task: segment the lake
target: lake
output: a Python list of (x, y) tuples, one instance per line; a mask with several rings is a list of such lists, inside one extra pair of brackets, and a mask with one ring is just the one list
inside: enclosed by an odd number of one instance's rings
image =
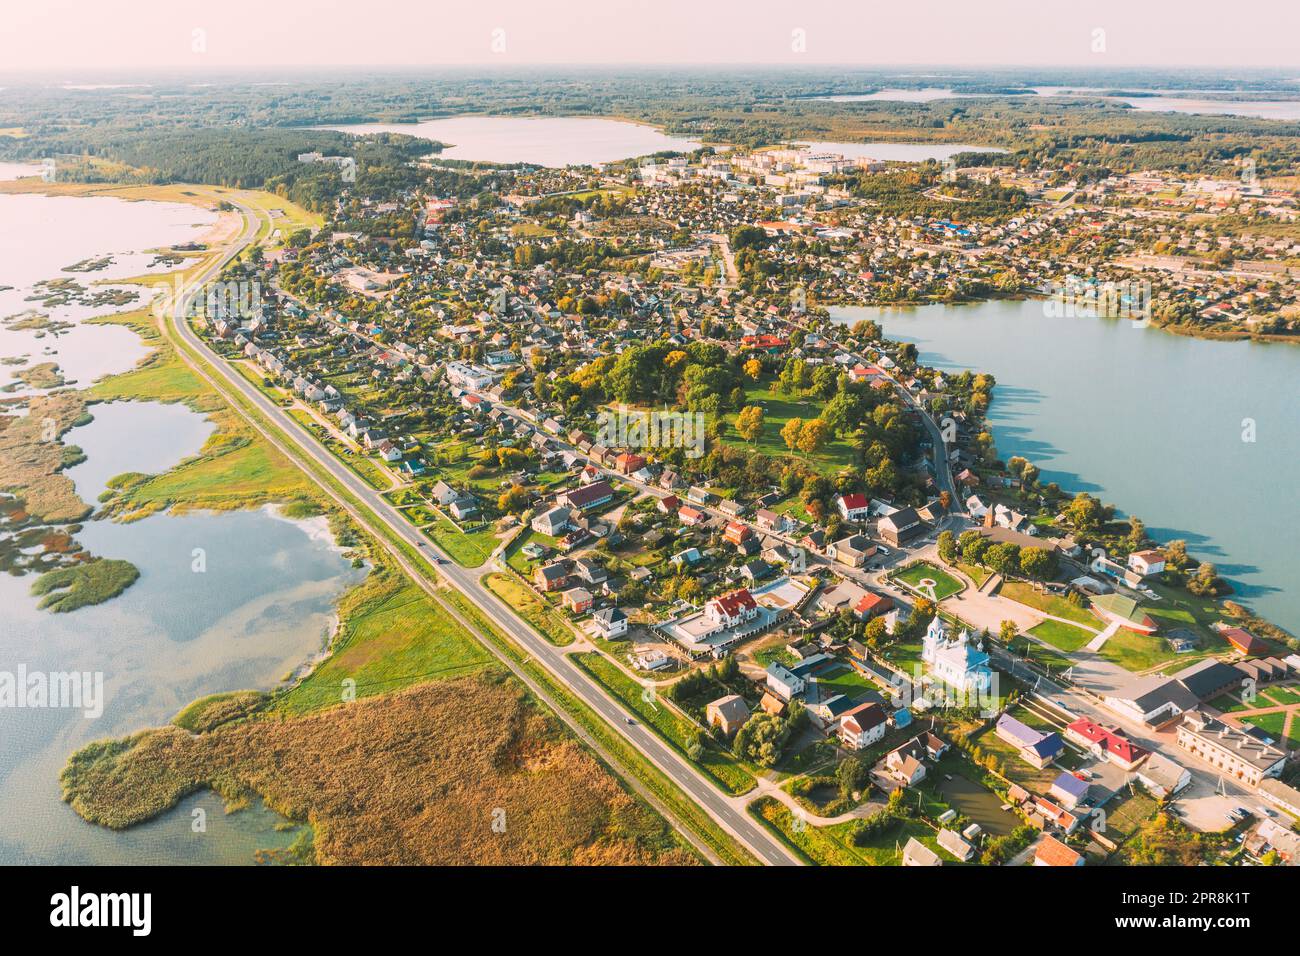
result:
[(550, 167), (573, 165), (595, 165), (667, 151), (687, 152), (699, 148), (700, 143), (668, 135), (651, 126), (602, 118), (465, 116), (424, 121), (417, 124), (372, 123), (322, 127), (350, 133), (394, 132), (451, 144), (438, 155), (443, 158), (508, 163), (527, 163)]
[[(1055, 481), (1068, 491), (1086, 491), (1143, 520), (1158, 539), (1185, 538), (1193, 554), (1216, 564), (1238, 589), (1238, 597), (1281, 626), (1300, 633), (1300, 594), (1295, 573), (1300, 564), (1300, 506), (1291, 492), (1300, 455), (1300, 348), (1282, 343), (1224, 342), (1179, 336), (1122, 320), (1046, 317), (1042, 301), (995, 301), (959, 306), (931, 305), (913, 309), (833, 307), (830, 314), (840, 323), (875, 318), (890, 338), (917, 343), (923, 362), (945, 370), (970, 369), (991, 372), (998, 379), (989, 419), (1001, 458), (1021, 455), (1041, 467), (1044, 481)], [(1250, 420), (1254, 422), (1255, 441), (1242, 440)]]
[[(37, 283), (54, 279), (73, 279), (91, 293), (104, 288), (92, 284), (108, 280), (107, 289), (129, 290), (137, 307), (149, 297), (140, 287), (111, 286), (111, 280), (153, 274), (161, 276), (172, 267), (155, 263), (155, 249), (198, 240), (219, 218), (213, 211), (176, 203), (128, 201), (109, 197), (80, 197), (27, 194), (0, 194), (0, 356), (27, 358), (27, 365), (56, 361), (66, 379), (84, 387), (102, 376), (130, 369), (149, 352), (135, 333), (122, 326), (86, 324), (85, 319), (112, 314), (133, 306), (71, 302), (47, 305), (29, 298), (39, 293)], [(55, 328), (15, 328), (26, 316), (46, 316)], [(95, 271), (69, 272), (66, 267), (107, 258)], [(0, 367), (0, 385), (6, 385), (19, 366)], [(40, 390), (22, 387), (15, 394), (28, 394)]]
[[(61, 615), (41, 610), (29, 592), (33, 577), (0, 576), (0, 671), (102, 672), (106, 699), (102, 715), (88, 719), (81, 710), (0, 708), (0, 863), (252, 863), (257, 850), (288, 846), (298, 832), (257, 802), (243, 812), (226, 815), (222, 800), (209, 792), (194, 794), (152, 822), (119, 833), (84, 823), (60, 798), (59, 775), (69, 755), (87, 743), (163, 724), (188, 703), (209, 693), (246, 688), (270, 689), (317, 657), (335, 628), (337, 599), (364, 576), (335, 546), (324, 518), (289, 522), (271, 508), (243, 512), (158, 515), (127, 524), (89, 520), (76, 537), (95, 555), (130, 560), (141, 576), (125, 593), (106, 603)], [(24, 312), (35, 304), (24, 300), (38, 281), (72, 275), (81, 282), (163, 271), (149, 250), (200, 238), (216, 214), (181, 204), (33, 195), (0, 195), (0, 286), (0, 317)], [(161, 472), (200, 450), (213, 427), (203, 416), (178, 403), (116, 402), (91, 405), (94, 420), (69, 432), (67, 440), (84, 449), (88, 460), (68, 470), (81, 497), (93, 505), (108, 478), (126, 471)], [(84, 324), (87, 317), (121, 311), (121, 306), (68, 305), (39, 310), (73, 326), (59, 333), (0, 328), (0, 355), (56, 361), (84, 386), (100, 375), (127, 370), (149, 351), (127, 327)], [(62, 272), (66, 264), (111, 255), (108, 267), (85, 275)], [(196, 809), (206, 814), (206, 830), (196, 833), (191, 824)]]
[[(1198, 91), (1150, 91), (1155, 95), (1131, 97), (1121, 96), (1103, 98), (1112, 102), (1121, 102), (1141, 111), (1161, 111), (1205, 115), (1230, 115), (1282, 120), (1300, 120), (1300, 100), (1276, 100), (1236, 101), (1209, 99), (1197, 95)], [(833, 102), (908, 102), (923, 103), (939, 100), (983, 97), (1024, 98), (1028, 96), (1076, 96), (1080, 98), (1101, 98), (1106, 89), (1099, 87), (1034, 87), (1032, 93), (1016, 94), (964, 93), (948, 88), (928, 87), (915, 89), (886, 89), (866, 94), (845, 94), (816, 97), (821, 100)]]

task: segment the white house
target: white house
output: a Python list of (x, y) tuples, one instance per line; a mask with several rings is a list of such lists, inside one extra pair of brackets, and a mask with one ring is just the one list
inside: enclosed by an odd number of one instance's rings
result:
[(1166, 563), (1163, 553), (1157, 550), (1145, 550), (1130, 553), (1127, 564), (1129, 569), (1145, 577), (1163, 572)]
[(729, 628), (738, 626), (755, 618), (759, 612), (758, 605), (747, 588), (742, 588), (709, 601), (704, 612), (707, 619), (715, 625)]
[(627, 615), (617, 607), (600, 609), (594, 612), (592, 617), (602, 637), (606, 639), (616, 638), (627, 633), (629, 623)]
[(888, 719), (884, 710), (878, 703), (868, 702), (857, 706), (841, 715), (838, 735), (841, 742), (848, 749), (861, 750), (884, 738), (888, 727)]
[(806, 687), (805, 681), (783, 665), (778, 662), (774, 662), (768, 666), (766, 673), (766, 686), (785, 700), (789, 700), (803, 693)]
[(836, 503), (840, 514), (847, 521), (862, 521), (867, 519), (870, 513), (870, 505), (866, 496), (859, 493), (838, 496)]

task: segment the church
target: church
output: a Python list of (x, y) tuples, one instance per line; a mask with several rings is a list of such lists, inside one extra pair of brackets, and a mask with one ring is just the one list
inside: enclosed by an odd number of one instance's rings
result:
[(969, 633), (964, 629), (956, 639), (949, 639), (946, 626), (937, 615), (930, 623), (923, 641), (922, 658), (935, 678), (960, 690), (987, 693), (992, 685), (992, 672), (989, 666), (989, 655), (977, 645), (971, 645)]

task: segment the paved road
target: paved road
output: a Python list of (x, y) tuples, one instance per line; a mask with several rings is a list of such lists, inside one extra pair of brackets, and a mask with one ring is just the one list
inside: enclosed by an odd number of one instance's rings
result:
[(284, 410), (251, 385), (203, 342), (183, 318), (189, 299), (250, 242), (257, 232), (257, 212), (231, 199), (245, 217), (244, 233), (231, 252), (199, 278), (171, 316), (175, 334), (193, 349), (205, 357), (228, 386), (279, 427), (283, 437), (308, 456), (366, 506), (392, 533), (416, 548), (439, 555), (439, 571), (505, 633), (669, 777), (763, 863), (770, 865), (798, 865), (802, 862), (744, 811), (745, 798), (732, 798), (721, 793), (673, 749), (640, 723), (627, 724), (627, 713), (559, 649), (544, 640), (478, 580), (483, 570), (461, 568), (431, 544), (385, 499), (306, 434)]

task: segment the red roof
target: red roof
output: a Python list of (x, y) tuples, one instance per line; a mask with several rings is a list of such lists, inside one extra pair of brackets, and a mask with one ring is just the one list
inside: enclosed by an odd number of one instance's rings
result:
[(716, 598), (714, 601), (727, 617), (735, 617), (743, 610), (756, 608), (757, 604), (748, 589), (742, 588)]
[(867, 702), (853, 708), (841, 716), (841, 724), (851, 722), (857, 728), (857, 732), (864, 733), (886, 722), (887, 716), (881, 706), (874, 702)]
[(846, 510), (855, 510), (869, 507), (869, 501), (865, 495), (860, 493), (853, 493), (841, 496), (841, 500)]
[(1100, 744), (1106, 752), (1129, 764), (1135, 763), (1149, 753), (1145, 749), (1133, 743), (1118, 729), (1110, 729), (1084, 718), (1080, 718), (1068, 725), (1067, 729), (1086, 740), (1091, 744)]
[(887, 605), (892, 607), (892, 599), (886, 596), (872, 593), (865, 593), (856, 605), (854, 610), (858, 614), (869, 614), (879, 607)]
[(1238, 627), (1230, 627), (1221, 630), (1219, 633), (1243, 654), (1256, 655), (1267, 653), (1268, 647), (1261, 639)]
[(1044, 835), (1037, 848), (1035, 854), (1035, 859), (1045, 865), (1056, 866), (1079, 866), (1080, 854), (1066, 844), (1049, 835)]

